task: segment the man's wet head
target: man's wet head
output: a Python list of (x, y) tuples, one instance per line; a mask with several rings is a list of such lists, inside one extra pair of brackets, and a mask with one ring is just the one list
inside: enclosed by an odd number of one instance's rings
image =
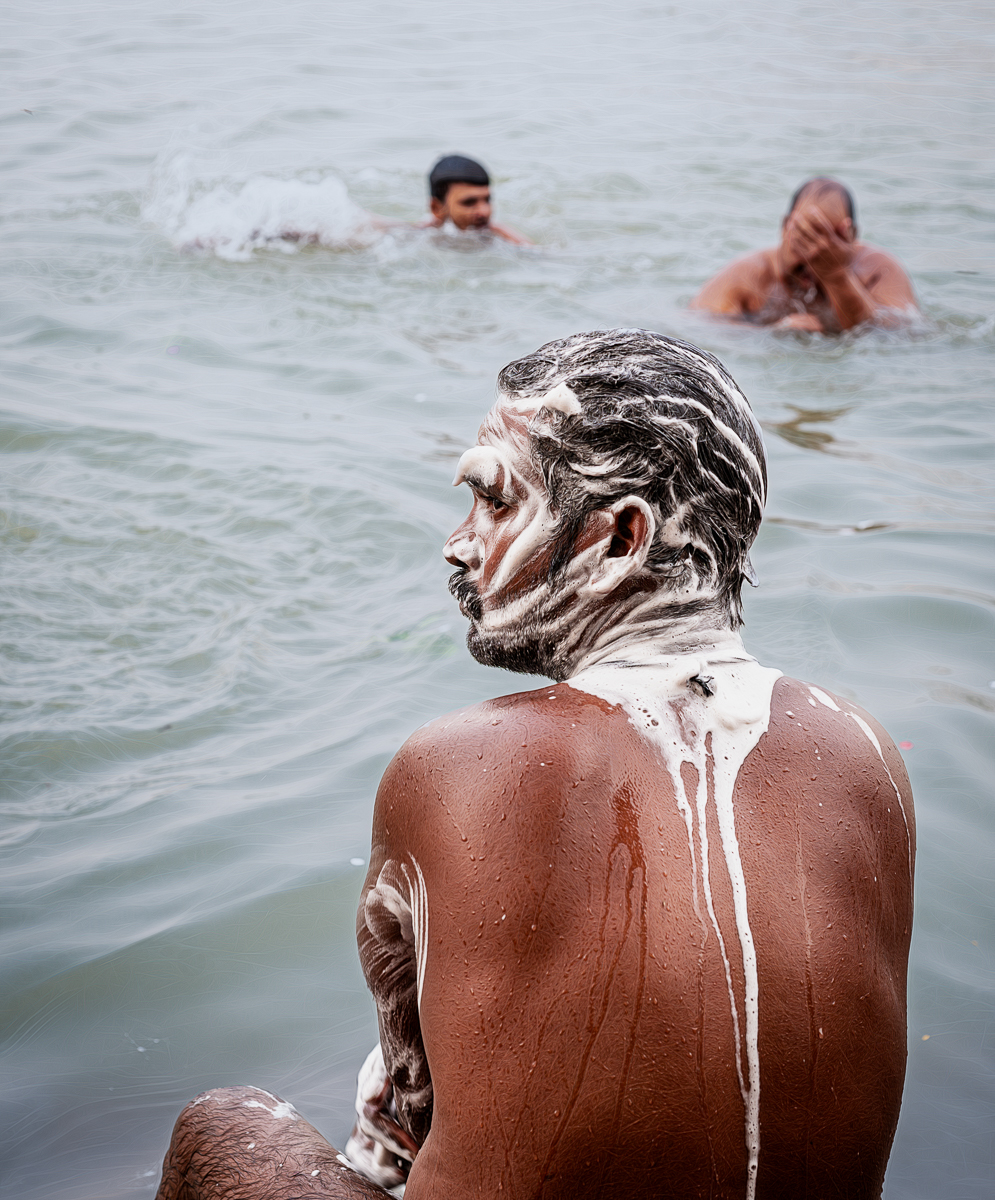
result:
[(455, 483), (468, 482), (475, 498), (471, 513), (446, 544), (446, 558), (458, 568), (449, 585), (471, 623), (467, 644), (480, 662), (565, 679), (592, 648), (639, 629), (737, 627), (741, 622), (740, 590), (751, 573), (747, 553), (760, 524), (766, 488), (764, 452), (760, 432), (745, 397), (715, 358), (688, 344), (640, 329), (582, 333), (547, 345), (504, 368), (498, 379), (499, 397), (481, 429), (478, 444), (460, 460)]
[(782, 238), (781, 249), (785, 259), (785, 265), (789, 271), (796, 269), (802, 265), (804, 258), (798, 251), (796, 231), (799, 220), (807, 218), (827, 222), (834, 232), (845, 241), (853, 243), (857, 236), (854, 199), (850, 191), (842, 183), (829, 177), (815, 177), (802, 184), (792, 196), (788, 211), (782, 221)]
[(430, 206), (433, 217), (440, 222), (451, 220), (459, 230), (488, 227), (491, 216), (490, 179), (484, 167), (474, 160), (460, 155), (450, 155), (440, 159), (429, 174)]

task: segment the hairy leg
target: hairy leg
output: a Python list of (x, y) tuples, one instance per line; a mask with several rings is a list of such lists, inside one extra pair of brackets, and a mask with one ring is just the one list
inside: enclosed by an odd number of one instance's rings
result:
[(341, 1163), (337, 1151), (286, 1101), (255, 1087), (242, 1086), (217, 1089), (201, 1094), (185, 1107), (177, 1120), (163, 1166), (163, 1174), (156, 1200), (274, 1200), (346, 1200), (357, 1197), (367, 1200), (382, 1200), (390, 1194)]

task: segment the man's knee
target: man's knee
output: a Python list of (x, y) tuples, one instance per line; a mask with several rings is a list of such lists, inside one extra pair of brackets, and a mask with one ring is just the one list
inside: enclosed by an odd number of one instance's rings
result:
[(202, 1194), (202, 1190), (209, 1182), (214, 1194), (224, 1195), (227, 1188), (258, 1170), (265, 1174), (273, 1157), (285, 1146), (295, 1146), (301, 1140), (315, 1140), (319, 1137), (288, 1102), (259, 1088), (242, 1085), (210, 1089), (200, 1094), (187, 1104), (178, 1116), (164, 1163), (158, 1200), (182, 1200)]
[(237, 1136), (240, 1130), (258, 1126), (262, 1117), (274, 1120), (274, 1115), (286, 1113), (289, 1120), (300, 1120), (299, 1115), (290, 1105), (269, 1093), (250, 1086), (241, 1085), (211, 1089), (202, 1093), (189, 1102), (180, 1113), (174, 1128), (173, 1138), (182, 1137), (184, 1141), (198, 1141), (205, 1136), (213, 1141)]

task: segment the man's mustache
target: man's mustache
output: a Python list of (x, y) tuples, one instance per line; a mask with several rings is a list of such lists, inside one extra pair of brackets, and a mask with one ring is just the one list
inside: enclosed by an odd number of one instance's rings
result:
[(477, 621), (481, 620), (483, 615), (482, 602), (476, 586), (472, 581), (467, 578), (467, 568), (463, 567), (456, 571), (450, 578), (448, 585), (449, 591), (457, 600), (463, 613), (471, 619)]

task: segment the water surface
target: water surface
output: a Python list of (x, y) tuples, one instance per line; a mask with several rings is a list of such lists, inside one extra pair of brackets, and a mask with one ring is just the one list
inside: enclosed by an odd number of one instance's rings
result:
[[(702, 343), (723, 358), (768, 430), (772, 497), (754, 558), (763, 586), (747, 598), (746, 644), (766, 662), (860, 701), (900, 740), (917, 795), (920, 844), (906, 1098), (885, 1194), (893, 1198), (980, 1200), (992, 1195), (995, 1106), (992, 730), (995, 690), (992, 476), (995, 282), (990, 11), (986, 5), (645, 3), (359, 5), (108, 2), (95, 10), (46, 0), (9, 11), (3, 55), (2, 341), (3, 787), (0, 811), (3, 986), (2, 1195), (30, 1200), (148, 1197), (180, 1103), (211, 1083), (252, 1082), (287, 1095), (334, 1140), (348, 1129), (355, 1071), (376, 1034), (351, 931), (377, 780), (411, 729), (444, 711), (522, 684), (470, 661), (439, 549), (466, 506), (449, 484), (456, 456), (473, 436), (502, 364), (553, 337), (600, 325), (643, 325)], [(927, 319), (916, 335), (786, 336), (710, 323), (685, 309), (700, 283), (731, 256), (772, 242), (790, 190), (813, 172), (837, 173), (855, 189), (862, 234), (898, 254), (911, 271)], [(497, 215), (538, 242), (535, 252), (404, 231), (377, 239), (357, 230), (356, 207), (411, 221), (424, 212), (424, 172), (439, 153), (478, 154), (494, 172)], [(326, 246), (265, 242), (267, 230), (311, 223)], [(197, 236), (214, 250), (180, 250)]]

